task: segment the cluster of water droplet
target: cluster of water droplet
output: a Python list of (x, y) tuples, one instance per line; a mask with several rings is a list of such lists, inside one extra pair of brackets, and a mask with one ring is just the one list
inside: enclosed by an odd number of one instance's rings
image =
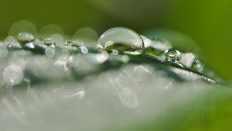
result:
[[(18, 44), (12, 36), (7, 37), (5, 43), (4, 42), (0, 44), (1, 56), (3, 58), (7, 56), (8, 52), (12, 50), (20, 54), (19, 51), (28, 50), (36, 54), (43, 54), (54, 61), (53, 62), (47, 61), (47, 63), (42, 61), (46, 61), (48, 59), (41, 59), (41, 61), (39, 56), (36, 60), (27, 59), (25, 63), (31, 65), (27, 67), (27, 70), (33, 70), (36, 77), (48, 79), (55, 79), (60, 77), (65, 74), (59, 73), (56, 69), (61, 70), (67, 72), (71, 70), (73, 71), (69, 72), (75, 77), (79, 74), (85, 75), (92, 71), (95, 71), (102, 68), (98, 65), (108, 61), (113, 65), (117, 65), (118, 62), (123, 63), (127, 63), (130, 59), (128, 55), (132, 56), (143, 55), (147, 55), (153, 57), (161, 62), (173, 63), (181, 66), (180, 67), (184, 67), (191, 68), (196, 71), (201, 72), (203, 69), (203, 65), (197, 58), (194, 54), (190, 53), (181, 53), (177, 50), (173, 48), (171, 44), (167, 41), (161, 39), (155, 38), (150, 39), (142, 35), (137, 34), (136, 32), (130, 29), (122, 27), (118, 27), (107, 30), (103, 33), (98, 40), (94, 41), (86, 38), (86, 34), (89, 34), (92, 30), (87, 28), (84, 31), (88, 30), (83, 39), (65, 40), (62, 36), (58, 34), (54, 34), (44, 39), (34, 37), (33, 34), (26, 31), (24, 31), (18, 34), (17, 38)], [(4, 69), (3, 75), (4, 81), (7, 85), (12, 86), (19, 84), (23, 81), (24, 75), (22, 67), (17, 65), (11, 64)], [(50, 63), (55, 67), (47, 72)], [(37, 66), (36, 70), (31, 67)], [(57, 75), (50, 75), (53, 73), (57, 73)], [(25, 56), (28, 58), (27, 52)], [(91, 34), (95, 37), (94, 33)], [(84, 46), (88, 44), (88, 47)]]
[[(161, 39), (148, 38), (128, 28), (119, 27), (110, 29), (103, 33), (98, 40), (92, 29), (86, 28), (76, 33), (72, 39), (67, 39), (59, 34), (53, 34), (41, 37), (31, 33), (24, 31), (18, 34), (17, 38), (12, 36), (8, 36), (5, 41), (0, 43), (0, 73), (3, 79), (0, 79), (0, 98), (9, 113), (13, 115), (17, 122), (30, 122), (30, 119), (25, 115), (28, 111), (34, 116), (38, 116), (38, 109), (44, 109), (44, 107), (57, 103), (54, 107), (61, 104), (65, 105), (68, 102), (62, 102), (68, 99), (72, 103), (79, 109), (83, 105), (90, 107), (102, 100), (97, 97), (104, 98), (103, 100), (112, 104), (115, 109), (122, 108), (131, 108), (135, 109), (144, 103), (140, 101), (145, 101), (161, 93), (166, 93), (174, 88), (178, 88), (180, 83), (184, 81), (195, 81), (200, 82), (205, 81), (215, 83), (215, 81), (209, 78), (185, 69), (177, 65), (184, 65), (188, 68), (201, 72), (203, 69), (203, 65), (193, 53), (183, 53), (173, 48), (169, 42)], [(147, 58), (153, 58), (148, 60), (154, 60), (153, 64), (146, 62), (140, 62)], [(75, 100), (87, 100), (82, 103), (77, 104)], [(173, 64), (178, 66), (162, 66), (165, 64)], [(23, 104), (30, 108), (24, 108), (22, 104)], [(12, 104), (10, 100), (18, 104)], [(86, 37), (89, 34), (91, 38)]]

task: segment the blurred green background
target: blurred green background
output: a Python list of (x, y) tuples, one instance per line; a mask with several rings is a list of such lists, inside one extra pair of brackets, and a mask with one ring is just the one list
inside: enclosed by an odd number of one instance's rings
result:
[(3, 41), (7, 35), (10, 28), (15, 22), (22, 20), (27, 20), (35, 24), (38, 30), (42, 27), (49, 24), (55, 24), (63, 28), (65, 35), (72, 36), (77, 29), (88, 26), (96, 30), (100, 34), (111, 27), (124, 26), (133, 29), (139, 33), (149, 29), (167, 29), (180, 32), (192, 38), (201, 49), (201, 53), (205, 62), (209, 64), (216, 72), (228, 79), (232, 81), (232, 62), (230, 62), (230, 56), (232, 56), (232, 50), (231, 52), (232, 44), (231, 40), (232, 30), (232, 0), (226, 0), (222, 1), (216, 0), (141, 0), (58, 0), (54, 1), (44, 0), (35, 1), (31, 0), (2, 0), (0, 4), (0, 37)]

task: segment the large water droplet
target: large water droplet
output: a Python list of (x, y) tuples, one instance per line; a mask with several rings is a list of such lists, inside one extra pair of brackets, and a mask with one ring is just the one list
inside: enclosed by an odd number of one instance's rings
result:
[(193, 62), (191, 66), (191, 68), (200, 72), (203, 70), (204, 65), (200, 62), (198, 58), (194, 58)]
[(99, 43), (108, 51), (111, 51), (115, 49), (119, 51), (120, 52), (135, 54), (139, 54), (142, 53), (143, 44), (143, 40), (141, 38), (137, 33), (130, 29), (121, 27), (116, 27), (118, 28), (112, 28), (103, 33), (99, 39), (98, 42)]
[(166, 61), (174, 62), (178, 62), (179, 61), (181, 57), (181, 53), (177, 50), (173, 48), (166, 50), (164, 56)]
[(4, 80), (7, 84), (12, 86), (15, 85), (19, 84), (22, 80), (24, 75), (23, 72), (22, 68), (16, 65), (9, 65), (11, 66), (7, 66), (3, 72), (3, 78)]
[(26, 31), (24, 31), (20, 33), (19, 34), (17, 38), (17, 41), (21, 44), (25, 44), (29, 42), (32, 42), (34, 40), (34, 36), (30, 33)]

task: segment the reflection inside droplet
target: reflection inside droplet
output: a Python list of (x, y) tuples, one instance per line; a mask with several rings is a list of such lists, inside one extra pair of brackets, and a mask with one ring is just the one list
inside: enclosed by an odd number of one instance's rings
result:
[(113, 28), (108, 30), (102, 34), (98, 41), (107, 51), (111, 51), (114, 49), (115, 49), (122, 52), (127, 53), (137, 54), (142, 52), (143, 44), (143, 42), (140, 36), (135, 32), (134, 31), (127, 28), (119, 27), (115, 28)]
[(181, 53), (177, 50), (172, 48), (167, 50), (166, 49), (164, 56), (165, 54), (165, 60), (168, 61), (173, 62), (177, 62), (180, 60), (181, 56)]

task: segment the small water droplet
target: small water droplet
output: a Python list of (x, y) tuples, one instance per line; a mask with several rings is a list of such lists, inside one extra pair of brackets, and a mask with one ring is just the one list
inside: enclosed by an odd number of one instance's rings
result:
[(174, 62), (178, 62), (180, 60), (181, 56), (181, 53), (177, 50), (172, 48), (167, 50), (166, 49), (164, 56), (166, 61)]
[(34, 40), (34, 36), (30, 33), (26, 31), (24, 31), (20, 33), (19, 34), (17, 38), (17, 41), (21, 44), (25, 44), (29, 42), (32, 42)]
[(68, 41), (65, 41), (65, 45), (68, 46), (72, 46), (73, 44), (74, 43), (70, 40), (66, 40)]
[(193, 62), (192, 63), (191, 68), (200, 72), (203, 70), (204, 65), (200, 62), (198, 58), (194, 58)]
[(113, 56), (114, 55), (118, 55), (118, 51), (114, 49), (112, 51)]
[(3, 78), (4, 80), (7, 84), (12, 86), (15, 85), (19, 84), (22, 80), (24, 75), (23, 72), (22, 68), (16, 65), (11, 65), (7, 66), (3, 72)]
[(84, 46), (84, 42), (80, 40), (77, 39), (73, 41), (72, 44), (74, 46), (79, 47)]
[(81, 46), (80, 48), (82, 53), (85, 54), (89, 53), (88, 52), (88, 48), (84, 46)]
[(118, 27), (116, 28), (112, 28), (103, 33), (99, 39), (98, 42), (99, 43), (108, 51), (112, 51), (113, 49), (117, 50), (121, 52), (134, 54), (138, 54), (142, 53), (143, 44), (143, 40), (141, 38), (137, 33), (130, 29), (122, 27)]
[(129, 56), (127, 55), (123, 55), (122, 57), (122, 61), (123, 63), (127, 63), (129, 60)]
[(102, 53), (97, 55), (97, 57), (96, 57), (98, 62), (100, 63), (104, 63), (107, 59), (108, 61), (109, 55), (107, 52), (103, 51)]
[(47, 38), (44, 40), (44, 44), (47, 45), (54, 45), (55, 43), (53, 39), (51, 38)]

